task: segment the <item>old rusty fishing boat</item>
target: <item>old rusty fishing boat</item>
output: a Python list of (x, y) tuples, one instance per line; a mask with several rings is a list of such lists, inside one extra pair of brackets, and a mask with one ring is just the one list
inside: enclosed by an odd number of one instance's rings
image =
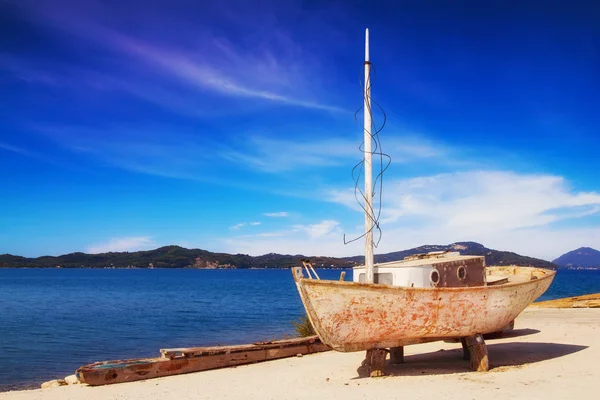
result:
[[(352, 282), (340, 280), (321, 280), (308, 262), (304, 263), (305, 276), (302, 267), (293, 267), (293, 276), (306, 312), (316, 332), (323, 342), (335, 350), (345, 352), (367, 350), (367, 357), (385, 358), (386, 353), (378, 350), (387, 349), (392, 353), (401, 354), (402, 346), (436, 340), (462, 340), (466, 355), (470, 353), (472, 367), (477, 370), (487, 370), (487, 351), (482, 335), (500, 331), (511, 324), (524, 309), (548, 289), (555, 275), (553, 270), (520, 266), (485, 266), (485, 257), (462, 255), (458, 252), (440, 252), (414, 255), (399, 261), (373, 264), (373, 232), (374, 224), (379, 228), (373, 207), (372, 162), (373, 148), (380, 148), (372, 123), (369, 48), (369, 33), (367, 29), (364, 71), (364, 176), (365, 244), (365, 265), (354, 268)], [(383, 369), (380, 361), (379, 370)]]
[(295, 281), (309, 318), (321, 340), (335, 350), (345, 352), (383, 348), (390, 348), (429, 341), (468, 337), (477, 334), (486, 334), (500, 331), (512, 322), (525, 308), (546, 291), (553, 279), (555, 271), (537, 268), (511, 266), (507, 267), (484, 267), (484, 257), (463, 256), (450, 253), (435, 255), (421, 255), (415, 260), (405, 260), (375, 265), (374, 272), (375, 283), (360, 282), (363, 268), (354, 268), (354, 282), (312, 279), (305, 278), (301, 268), (294, 268)]

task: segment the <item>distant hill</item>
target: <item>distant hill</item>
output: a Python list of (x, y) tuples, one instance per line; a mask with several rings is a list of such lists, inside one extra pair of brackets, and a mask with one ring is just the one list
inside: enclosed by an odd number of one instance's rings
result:
[[(555, 269), (558, 266), (548, 261), (520, 255), (513, 252), (501, 251), (490, 249), (485, 247), (481, 244), (474, 242), (458, 242), (447, 245), (426, 245), (407, 250), (383, 254), (375, 255), (375, 262), (386, 262), (400, 260), (407, 256), (420, 253), (425, 253), (435, 251), (458, 251), (462, 254), (469, 255), (478, 255), (485, 256), (486, 265), (511, 265), (530, 266)], [(364, 255), (346, 258), (348, 260), (360, 263), (364, 262)]]
[(600, 267), (600, 251), (587, 247), (582, 247), (564, 254), (553, 261), (556, 264), (562, 267), (581, 267), (585, 268), (596, 267)]
[[(244, 254), (213, 253), (205, 250), (197, 249), (188, 249), (177, 246), (166, 246), (154, 250), (133, 252), (113, 252), (98, 254), (72, 253), (55, 257), (51, 256), (46, 256), (35, 258), (28, 258), (6, 254), (0, 256), (0, 267), (21, 267), (102, 268), (264, 268), (287, 268), (300, 265), (300, 260), (308, 258), (316, 267), (348, 268), (364, 263), (364, 256), (359, 256), (342, 258), (328, 257), (308, 257), (301, 255), (286, 255), (271, 253), (255, 257)], [(400, 260), (409, 255), (434, 251), (452, 250), (471, 255), (484, 255), (486, 259), (486, 265), (508, 265), (512, 264), (550, 268), (557, 266), (547, 261), (519, 255), (515, 253), (493, 250), (489, 249), (478, 243), (472, 242), (460, 242), (448, 245), (427, 245), (407, 250), (384, 254), (376, 255), (375, 262), (382, 262)]]
[(51, 267), (72, 268), (201, 268), (209, 269), (218, 268), (286, 268), (296, 265), (301, 265), (300, 260), (307, 258), (316, 266), (345, 268), (354, 266), (353, 262), (341, 258), (325, 257), (307, 257), (300, 255), (285, 255), (272, 253), (254, 257), (244, 254), (213, 253), (205, 250), (197, 249), (188, 249), (177, 246), (166, 246), (154, 250), (131, 252), (113, 252), (97, 254), (74, 253), (58, 256), (46, 256), (35, 258), (28, 258), (6, 254), (0, 256), (0, 267)]

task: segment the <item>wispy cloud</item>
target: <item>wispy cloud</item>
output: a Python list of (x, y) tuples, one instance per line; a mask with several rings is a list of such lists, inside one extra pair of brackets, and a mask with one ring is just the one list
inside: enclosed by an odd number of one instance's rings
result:
[(235, 225), (229, 227), (230, 230), (239, 230), (244, 227), (247, 226), (257, 226), (261, 225), (261, 222), (256, 221), (254, 222), (245, 222), (239, 223)]
[[(428, 244), (447, 244), (459, 241), (477, 241), (491, 248), (513, 251), (526, 255), (551, 260), (563, 253), (582, 246), (600, 248), (600, 228), (589, 221), (600, 221), (600, 193), (574, 190), (563, 177), (543, 174), (531, 174), (502, 170), (476, 170), (404, 179), (388, 180), (384, 193), (381, 223), (383, 233), (381, 241), (375, 251), (380, 254)], [(343, 219), (328, 219), (302, 224), (294, 224), (278, 231), (273, 236), (257, 235), (235, 236), (221, 239), (225, 251), (244, 252), (255, 255), (274, 251), (292, 254), (346, 256), (364, 254), (364, 241), (360, 240), (344, 245), (344, 238), (358, 237), (363, 232), (362, 223), (364, 217), (351, 191), (331, 191), (326, 199), (355, 211)]]
[[(308, 61), (298, 56), (301, 52), (294, 41), (286, 37), (286, 33), (278, 29), (278, 36), (286, 39), (251, 47), (242, 41), (233, 42), (202, 27), (187, 26), (188, 30), (183, 37), (155, 40), (152, 34), (136, 32), (123, 26), (117, 27), (119, 7), (106, 3), (87, 2), (88, 8), (73, 4), (68, 13), (60, 12), (56, 8), (33, 2), (24, 1), (19, 3), (29, 18), (52, 29), (65, 32), (100, 46), (106, 52), (111, 53), (112, 57), (98, 57), (98, 66), (110, 71), (110, 75), (88, 68), (84, 70), (80, 67), (68, 66), (67, 71), (77, 69), (86, 73), (74, 75), (67, 73), (59, 74), (65, 68), (57, 69), (54, 74), (29, 68), (28, 73), (16, 72), (22, 76), (35, 77), (35, 81), (54, 85), (58, 81), (64, 82), (79, 77), (89, 86), (118, 89), (158, 104), (165, 103), (173, 108), (178, 104), (183, 105), (186, 96), (189, 101), (194, 89), (199, 94), (211, 93), (226, 98), (253, 99), (269, 103), (334, 112), (346, 112), (342, 108), (318, 100), (313, 90), (306, 90)], [(104, 74), (102, 86), (93, 78), (93, 74)], [(4, 63), (6, 68), (13, 69), (20, 59), (10, 64)], [(193, 100), (207, 104), (200, 95)], [(184, 24), (186, 16), (177, 15), (178, 19)], [(189, 105), (183, 110), (189, 114)]]
[[(64, 147), (80, 154), (88, 154), (107, 164), (135, 172), (174, 178), (208, 181), (213, 179), (215, 183), (227, 183), (223, 175), (222, 160), (229, 161), (228, 168), (243, 171), (244, 174), (267, 173), (274, 176), (278, 173), (301, 170), (313, 169), (323, 166), (349, 168), (363, 157), (357, 144), (348, 139), (335, 138), (310, 141), (294, 141), (252, 136), (247, 142), (230, 140), (231, 145), (216, 142), (208, 136), (184, 127), (161, 126), (141, 127), (118, 126), (92, 127), (63, 125), (54, 127), (32, 126), (32, 130), (43, 134), (59, 143)], [(426, 160), (430, 165), (454, 163), (454, 148), (420, 137), (411, 137), (405, 134), (400, 137), (390, 136), (386, 147), (393, 158), (395, 164)], [(330, 172), (329, 168), (323, 172), (323, 177)], [(207, 147), (216, 150), (207, 153)], [(284, 186), (278, 185), (280, 191)]]
[(0, 150), (2, 150), (10, 152), (41, 161), (45, 163), (61, 167), (66, 167), (73, 170), (73, 167), (56, 161), (50, 157), (32, 150), (27, 149), (17, 146), (11, 145), (6, 143), (0, 142)]
[(335, 234), (341, 234), (340, 223), (335, 220), (324, 220), (318, 223), (306, 225), (293, 225), (294, 231), (303, 231), (308, 234), (311, 239), (316, 239), (321, 238)]
[(265, 232), (228, 237), (220, 240), (221, 245), (228, 251), (257, 255), (273, 252), (285, 254), (324, 255), (340, 255), (359, 252), (361, 248), (354, 243), (349, 248), (344, 248), (340, 223), (334, 220), (323, 220), (313, 223), (292, 225), (280, 230), (271, 232)]
[(24, 155), (30, 157), (36, 157), (36, 155), (35, 155), (29, 151), (19, 147), (0, 142), (0, 149), (19, 154)]
[[(308, 108), (322, 109), (327, 111), (344, 112), (341, 108), (319, 103), (319, 102), (300, 99), (295, 97), (260, 88), (263, 74), (277, 74), (277, 71), (271, 71), (253, 57), (236, 57), (239, 64), (230, 70), (230, 74), (224, 74), (222, 67), (216, 67), (220, 64), (216, 61), (211, 65), (199, 59), (194, 60), (178, 52), (155, 48), (145, 43), (122, 37), (116, 41), (125, 53), (138, 58), (148, 64), (159, 68), (172, 77), (180, 78), (185, 82), (203, 89), (211, 90), (223, 95), (238, 97), (256, 98), (273, 102)], [(256, 74), (247, 80), (240, 76), (236, 76), (235, 71), (249, 69), (257, 70)], [(227, 49), (229, 53), (233, 53), (237, 50), (231, 47)], [(213, 38), (213, 42), (217, 41)]]
[[(262, 136), (252, 136), (246, 142), (239, 143), (236, 148), (230, 148), (220, 152), (220, 156), (230, 161), (251, 167), (262, 172), (276, 173), (309, 168), (342, 166), (351, 168), (354, 162), (361, 161), (363, 154), (359, 149), (362, 138), (350, 139), (341, 137), (321, 138), (310, 136), (305, 140), (286, 140), (269, 138)], [(390, 155), (394, 163), (407, 163), (412, 161), (425, 160), (433, 162), (456, 165), (456, 161), (451, 155), (455, 150), (450, 146), (435, 142), (434, 140), (407, 134), (403, 132), (392, 131), (388, 133), (384, 152)], [(306, 132), (312, 136), (315, 132)]]
[[(568, 224), (584, 216), (597, 215), (600, 211), (600, 193), (572, 191), (563, 177), (538, 174), (521, 174), (510, 171), (469, 171), (392, 181), (388, 181), (383, 198), (384, 205), (382, 213), (383, 241), (382, 246), (392, 251), (397, 249), (397, 244), (403, 242), (408, 246), (426, 243), (448, 243), (461, 240), (479, 240), (490, 246), (498, 244), (507, 249), (518, 249), (526, 254), (552, 258), (560, 248), (566, 251), (573, 242), (568, 239), (562, 243), (544, 242), (532, 238), (537, 235), (558, 235), (562, 232), (577, 230)], [(332, 191), (329, 200), (356, 209), (353, 193), (348, 191)], [(532, 240), (524, 240), (523, 232), (529, 232)], [(557, 226), (559, 222), (565, 226)]]
[(288, 212), (281, 211), (283, 212), (271, 212), (262, 214), (264, 215), (264, 216), (276, 218), (281, 217), (286, 217), (288, 216)]
[(587, 212), (596, 212), (600, 202), (600, 194), (593, 192), (571, 192), (562, 177), (549, 175), (521, 174), (509, 171), (471, 171), (468, 172), (453, 173), (388, 182), (385, 194), (386, 207), (383, 213), (383, 222), (391, 223), (410, 216), (421, 216), (432, 221), (444, 222), (450, 227), (458, 229), (488, 230), (490, 225), (497, 229), (512, 229), (544, 225)]
[(207, 182), (220, 183), (219, 169), (215, 167), (219, 160), (205, 149), (216, 145), (205, 135), (198, 135), (181, 128), (154, 126), (150, 128), (121, 126), (106, 127), (62, 126), (51, 127), (32, 125), (29, 129), (51, 139), (64, 148), (97, 161), (103, 166), (117, 167), (128, 171), (170, 178), (196, 180)]
[(136, 251), (153, 249), (157, 247), (157, 245), (153, 238), (148, 236), (140, 236), (136, 237), (128, 237), (114, 238), (105, 243), (93, 245), (87, 248), (87, 253), (94, 254), (110, 252), (115, 252)]
[(246, 222), (242, 222), (232, 226), (231, 225), (229, 229), (234, 230), (238, 230), (247, 225), (247, 223)]
[[(212, 104), (206, 102), (206, 94), (201, 92), (194, 88), (179, 84), (173, 84), (166, 81), (154, 79), (149, 71), (140, 69), (134, 73), (128, 64), (119, 64), (93, 68), (69, 63), (65, 61), (47, 62), (43, 65), (15, 55), (0, 54), (0, 69), (9, 73), (5, 76), (11, 76), (32, 86), (37, 85), (62, 90), (67, 93), (71, 93), (82, 101), (88, 101), (92, 98), (106, 97), (108, 101), (114, 101), (114, 95), (119, 95), (146, 102), (180, 115), (196, 117), (216, 116), (223, 115), (224, 111)], [(230, 107), (227, 112), (232, 113)]]
[(29, 60), (18, 57), (13, 55), (9, 55), (5, 53), (0, 53), (0, 69), (3, 69), (11, 75), (24, 82), (32, 84), (42, 84), (50, 86), (60, 86), (61, 83), (54, 74), (43, 69), (35, 67), (33, 63)]

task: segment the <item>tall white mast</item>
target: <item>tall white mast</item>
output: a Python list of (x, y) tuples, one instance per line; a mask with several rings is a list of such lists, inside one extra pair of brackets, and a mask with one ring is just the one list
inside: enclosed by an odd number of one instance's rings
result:
[(374, 279), (373, 267), (374, 263), (373, 254), (373, 235), (372, 231), (373, 223), (373, 216), (372, 197), (373, 193), (372, 182), (372, 138), (371, 134), (372, 126), (372, 120), (370, 94), (370, 78), (369, 39), (369, 31), (367, 27), (366, 32), (365, 51), (364, 76), (364, 161), (365, 183), (365, 207), (366, 211), (365, 218), (365, 255), (366, 283), (373, 283)]

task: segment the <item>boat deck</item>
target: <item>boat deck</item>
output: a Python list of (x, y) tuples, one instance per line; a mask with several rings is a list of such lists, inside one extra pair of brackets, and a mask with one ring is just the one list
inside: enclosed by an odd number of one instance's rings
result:
[(522, 283), (546, 277), (547, 273), (545, 270), (537, 268), (526, 268), (514, 266), (490, 266), (486, 268), (486, 279), (488, 285), (496, 285), (509, 284)]

